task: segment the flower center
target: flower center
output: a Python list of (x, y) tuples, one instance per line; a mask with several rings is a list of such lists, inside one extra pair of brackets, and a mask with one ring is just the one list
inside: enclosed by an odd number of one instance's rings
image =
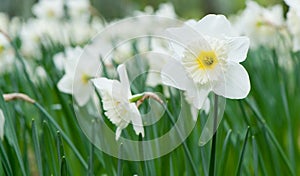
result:
[(86, 74), (83, 74), (81, 78), (81, 79), (84, 84), (88, 84), (89, 81), (92, 77)]
[(55, 16), (55, 14), (54, 10), (50, 9), (47, 11), (47, 16), (51, 18)]
[(197, 60), (198, 68), (202, 70), (205, 69), (213, 69), (218, 62), (217, 56), (216, 55), (214, 51), (201, 51), (197, 58)]

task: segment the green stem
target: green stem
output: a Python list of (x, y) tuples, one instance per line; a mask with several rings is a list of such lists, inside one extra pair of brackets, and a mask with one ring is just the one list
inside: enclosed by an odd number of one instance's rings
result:
[(123, 160), (121, 159), (122, 155), (122, 145), (123, 145), (121, 142), (119, 149), (118, 165), (118, 167), (117, 176), (122, 176), (123, 174)]
[(66, 142), (74, 152), (85, 169), (88, 169), (88, 165), (79, 152), (72, 142), (68, 137), (63, 131), (61, 128), (51, 116), (39, 103), (35, 102), (34, 105), (34, 106), (40, 110), (55, 128), (59, 131), (60, 131), (61, 135)]
[(213, 130), (214, 134), (212, 140), (211, 156), (210, 158), (209, 175), (210, 176), (214, 176), (215, 174), (215, 162), (216, 150), (217, 134), (217, 125), (218, 109), (218, 95), (215, 94), (214, 99), (214, 113)]

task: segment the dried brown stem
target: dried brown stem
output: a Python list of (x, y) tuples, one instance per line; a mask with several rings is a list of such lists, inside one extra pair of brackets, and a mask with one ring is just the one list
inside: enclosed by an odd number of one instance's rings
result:
[(27, 95), (22, 93), (10, 93), (8, 94), (3, 94), (4, 100), (7, 101), (12, 101), (17, 99), (21, 99), (22, 100), (33, 104), (34, 102), (35, 104), (35, 100), (34, 100)]
[(143, 97), (139, 100), (136, 102), (137, 107), (139, 108), (139, 107), (146, 99), (151, 98), (155, 100), (161, 104), (163, 104), (163, 102), (158, 95), (155, 94), (151, 92), (145, 92)]

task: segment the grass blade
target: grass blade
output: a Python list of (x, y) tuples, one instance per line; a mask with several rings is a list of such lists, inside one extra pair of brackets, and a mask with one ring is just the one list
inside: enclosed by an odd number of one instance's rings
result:
[(274, 134), (270, 129), (266, 123), (260, 112), (259, 112), (257, 108), (252, 101), (251, 101), (247, 99), (246, 98), (246, 102), (250, 108), (253, 112), (256, 118), (263, 124), (266, 131), (270, 137), (272, 141), (275, 145), (275, 146), (279, 152), (284, 162), (288, 168), (289, 171), (291, 175), (295, 175), (294, 170), (293, 170), (289, 160), (288, 159), (282, 148), (276, 138)]
[(1, 153), (0, 151), (1, 156), (0, 154), (1, 158), (1, 162), (2, 164), (0, 165), (3, 165), (5, 173), (7, 174), (5, 175), (13, 175), (12, 169), (10, 164), (9, 159), (4, 148), (2, 141), (0, 139), (0, 149)]
[(259, 164), (258, 158), (257, 143), (255, 137), (256, 136), (252, 136), (252, 140), (253, 156), (253, 160), (254, 172), (254, 176), (258, 176), (258, 162)]
[(60, 169), (60, 176), (67, 176), (68, 174), (67, 169), (67, 165), (65, 156), (62, 156), (61, 160)]
[(228, 148), (228, 144), (229, 146), (230, 139), (232, 132), (232, 131), (230, 128), (227, 132), (225, 139), (223, 143), (222, 151), (222, 155), (220, 161), (220, 163), (225, 163), (223, 164), (219, 164), (219, 169), (218, 167), (219, 173), (223, 173), (225, 167), (224, 166), (224, 165), (226, 162), (227, 157), (229, 153)]
[(44, 175), (43, 174), (43, 166), (42, 162), (41, 151), (39, 141), (37, 129), (34, 118), (32, 121), (32, 137), (34, 150), (37, 163), (38, 171), (40, 176)]
[(237, 176), (241, 175), (241, 170), (242, 164), (244, 157), (246, 146), (247, 144), (249, 131), (250, 127), (248, 126), (244, 140), (244, 141), (241, 154), (239, 160), (237, 169), (236, 174)]
[(60, 131), (61, 135), (73, 151), (81, 163), (84, 168), (87, 169), (88, 169), (88, 165), (79, 152), (72, 142), (68, 137), (63, 131), (57, 123), (51, 116), (39, 103), (35, 102), (34, 104), (45, 116), (54, 127)]

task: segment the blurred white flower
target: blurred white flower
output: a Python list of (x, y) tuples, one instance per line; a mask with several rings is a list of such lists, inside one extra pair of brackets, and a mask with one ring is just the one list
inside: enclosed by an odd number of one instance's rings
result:
[(68, 52), (68, 57), (70, 56), (70, 58), (67, 58), (64, 65), (65, 74), (57, 84), (59, 90), (65, 93), (72, 94), (79, 106), (83, 106), (88, 102), (91, 97), (93, 93), (93, 88), (89, 81), (92, 78), (97, 76), (97, 72), (100, 66), (100, 62), (98, 57), (93, 55), (89, 51), (86, 46), (85, 52), (79, 47), (75, 47), (72, 52), (70, 49)]
[(21, 52), (22, 51), (24, 55), (28, 56), (32, 56), (39, 57), (41, 53), (40, 52), (40, 45), (43, 44), (43, 45), (48, 46), (51, 42), (58, 43), (66, 44), (68, 42), (64, 42), (67, 40), (63, 32), (63, 28), (61, 23), (58, 21), (49, 21), (45, 19), (30, 19), (25, 23), (23, 25), (20, 33), (20, 37), (22, 42)]
[(246, 59), (247, 54), (249, 47), (249, 39), (246, 37), (239, 37), (235, 34), (229, 21), (222, 15), (207, 15), (198, 22), (196, 23), (189, 23), (178, 28), (169, 28), (167, 31), (171, 38), (183, 45), (184, 49), (175, 50), (178, 56), (178, 60), (173, 59), (165, 65), (162, 71), (162, 80), (164, 84), (180, 89), (185, 91), (186, 95), (195, 108), (201, 109), (210, 91), (212, 91), (216, 94), (231, 99), (238, 99), (245, 98), (248, 94), (250, 90), (250, 83), (248, 73), (240, 63)]
[(272, 48), (276, 47), (279, 39), (279, 33), (283, 28), (285, 24), (282, 6), (276, 5), (272, 7), (266, 8), (262, 7), (254, 1), (248, 1), (246, 8), (242, 13), (233, 20), (234, 26), (237, 31), (240, 35), (244, 35), (248, 36), (251, 40), (251, 47), (256, 48), (260, 46), (267, 46)]
[(77, 19), (78, 21), (78, 18), (83, 18), (87, 20), (90, 16), (90, 4), (89, 0), (67, 0), (66, 3), (68, 10), (69, 15), (73, 18)]
[(176, 18), (177, 16), (173, 6), (172, 3), (162, 3), (161, 5), (160, 3), (158, 10), (154, 12), (153, 7), (151, 6), (146, 6), (144, 10), (145, 11), (134, 11), (134, 16), (152, 15), (154, 15), (163, 17), (172, 18)]
[(94, 27), (87, 23), (87, 21), (79, 20), (75, 20), (64, 24), (64, 33), (67, 37), (70, 42), (70, 43), (78, 45), (87, 43), (90, 40), (102, 29), (97, 28), (99, 29), (92, 28)]
[(15, 63), (15, 56), (13, 51), (8, 40), (7, 39), (1, 32), (0, 35), (0, 73), (4, 73), (10, 71), (13, 67)]
[(299, 51), (300, 49), (300, 1), (294, 0), (285, 0), (285, 1), (289, 6), (289, 10), (287, 14), (287, 25), (288, 29), (291, 34), (293, 43), (293, 50), (295, 51)]
[(9, 20), (8, 16), (4, 13), (0, 13), (0, 29), (5, 32), (8, 33), (9, 21)]
[(4, 132), (4, 130), (5, 118), (2, 110), (0, 108), (0, 139), (3, 140)]
[(173, 3), (164, 3), (159, 5), (159, 9), (156, 11), (155, 15), (163, 17), (174, 18), (174, 19), (178, 17), (177, 16), (173, 5), (171, 4)]
[(1, 33), (0, 34), (0, 56), (10, 45), (10, 44), (6, 37)]
[[(134, 58), (134, 55), (148, 51), (149, 47), (149, 38), (145, 37), (147, 38), (140, 38), (135, 40), (135, 39), (129, 41), (125, 43), (122, 43), (114, 48), (112, 55), (113, 55), (113, 59), (116, 63), (121, 64), (126, 62), (127, 60), (132, 59), (133, 56)], [(133, 46), (134, 44), (137, 51), (134, 50), (134, 46)]]
[(34, 5), (33, 4), (32, 10), (33, 14), (38, 18), (52, 19), (56, 19), (61, 18), (64, 16), (64, 10), (63, 5), (64, 7), (64, 1), (62, 0), (40, 0), (39, 2)]
[(135, 131), (137, 135), (141, 134), (144, 138), (144, 130), (141, 116), (137, 107), (135, 103), (129, 101), (132, 97), (130, 86), (126, 69), (125, 65), (121, 64), (123, 65), (118, 66), (117, 70), (121, 81), (114, 80), (110, 80), (106, 78), (97, 78), (92, 80), (94, 85), (100, 92), (102, 98), (103, 108), (105, 110), (105, 114), (112, 123), (117, 126), (116, 135), (116, 140), (118, 140), (120, 136), (123, 129), (127, 127), (130, 122), (131, 122)]
[(71, 47), (66, 47), (64, 52), (61, 52), (54, 55), (53, 60), (55, 65), (57, 69), (62, 70), (64, 70), (65, 66), (65, 63), (69, 61), (67, 60), (73, 60), (74, 62), (76, 58), (80, 58), (79, 57), (83, 51), (80, 47), (73, 48)]
[(147, 77), (146, 84), (150, 86), (154, 87), (158, 85), (162, 85), (161, 74), (160, 74), (163, 67), (167, 62), (169, 58), (168, 56), (171, 55), (171, 54), (168, 49), (168, 41), (156, 38), (151, 38), (151, 52), (149, 53), (147, 53), (146, 58), (149, 64), (149, 71)]

